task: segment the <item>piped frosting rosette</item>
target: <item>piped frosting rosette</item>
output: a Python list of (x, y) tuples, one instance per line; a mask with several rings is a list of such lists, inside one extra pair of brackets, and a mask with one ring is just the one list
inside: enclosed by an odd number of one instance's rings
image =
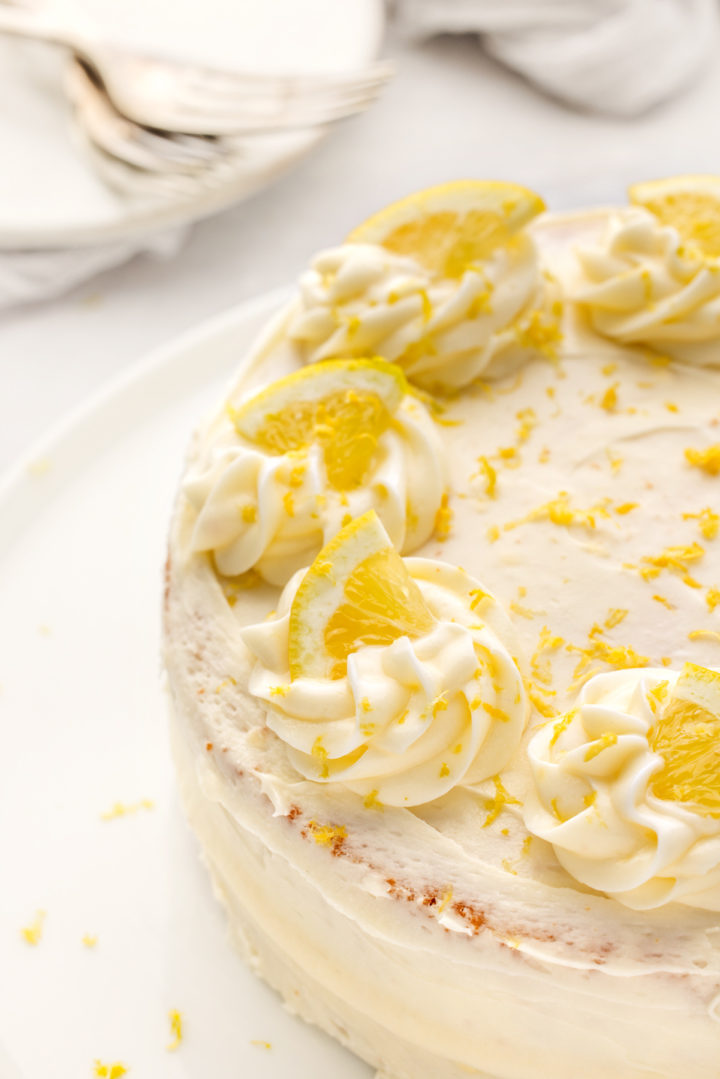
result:
[(527, 829), (551, 843), (560, 862), (575, 879), (635, 909), (650, 909), (672, 902), (714, 911), (720, 910), (720, 671), (687, 663), (680, 674), (663, 669), (632, 669), (597, 675), (584, 686), (575, 709), (541, 729), (531, 740), (528, 752), (536, 789), (524, 806)]
[(249, 682), (250, 693), (266, 703), (268, 725), (288, 747), (290, 760), (301, 776), (319, 783), (340, 785), (364, 797), (367, 804), (419, 805), (442, 795), (458, 784), (480, 781), (500, 771), (515, 753), (527, 719), (527, 700), (514, 655), (515, 641), (511, 624), (492, 596), (460, 569), (429, 559), (400, 559), (372, 513), (346, 527), (320, 555), (308, 572), (296, 574), (283, 591), (275, 618), (244, 630), (244, 641), (257, 660)]
[(400, 369), (379, 360), (338, 361), (300, 370), (238, 405), (230, 405), (221, 436), (214, 440), (186, 480), (184, 491), (197, 513), (191, 540), (192, 550), (211, 552), (218, 572), (231, 577), (253, 568), (271, 584), (283, 585), (298, 568), (309, 564), (329, 537), (335, 534), (346, 520), (375, 508), (397, 548), (411, 551), (429, 538), (447, 486), (445, 452), (434, 422), (423, 404), (411, 391)]
[(611, 216), (604, 235), (596, 245), (577, 251), (584, 279), (573, 297), (583, 306), (595, 331), (622, 344), (644, 345), (674, 358), (707, 366), (720, 366), (720, 259), (704, 255), (700, 249), (684, 242), (676, 228), (661, 223), (653, 213), (636, 206)]
[(535, 243), (523, 226), (545, 207), (533, 192), (512, 184), (467, 181), (428, 189), (389, 207), (360, 226), (345, 244), (319, 254), (300, 281), (300, 296), (287, 330), (306, 362), (373, 353), (401, 366), (411, 381), (429, 390), (454, 391), (483, 376), (499, 377), (534, 355), (555, 356), (559, 339), (560, 295), (556, 282), (543, 270)]

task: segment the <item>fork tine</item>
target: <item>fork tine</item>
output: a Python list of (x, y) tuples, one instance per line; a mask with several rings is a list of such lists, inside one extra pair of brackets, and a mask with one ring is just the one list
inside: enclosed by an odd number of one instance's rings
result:
[(212, 69), (197, 67), (188, 68), (184, 75), (189, 85), (196, 89), (200, 88), (223, 95), (245, 95), (254, 91), (279, 96), (326, 95), (341, 91), (385, 84), (393, 74), (391, 64), (377, 63), (355, 72), (331, 74), (326, 76), (306, 75), (273, 75), (258, 73), (217, 71)]

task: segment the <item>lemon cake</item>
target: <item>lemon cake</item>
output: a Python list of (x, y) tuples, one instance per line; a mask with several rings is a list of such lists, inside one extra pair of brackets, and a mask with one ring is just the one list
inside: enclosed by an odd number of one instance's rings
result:
[(242, 360), (223, 403), (194, 436), (171, 527), (165, 602), (165, 659), (171, 696), (172, 743), (183, 800), (239, 948), (291, 1009), (330, 1033), (391, 1079), (718, 1079), (720, 1052), (720, 179), (678, 177), (635, 186), (625, 207), (549, 215), (536, 194), (510, 183), (464, 181), (421, 192), (381, 212), (312, 262), (289, 301)]

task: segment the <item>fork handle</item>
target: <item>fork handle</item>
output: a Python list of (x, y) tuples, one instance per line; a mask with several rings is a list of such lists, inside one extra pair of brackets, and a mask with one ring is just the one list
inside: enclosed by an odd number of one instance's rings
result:
[(81, 49), (83, 42), (82, 36), (72, 29), (55, 20), (52, 13), (48, 13), (41, 8), (37, 10), (14, 4), (0, 3), (0, 35), (18, 36), (23, 38), (41, 40), (47, 43)]

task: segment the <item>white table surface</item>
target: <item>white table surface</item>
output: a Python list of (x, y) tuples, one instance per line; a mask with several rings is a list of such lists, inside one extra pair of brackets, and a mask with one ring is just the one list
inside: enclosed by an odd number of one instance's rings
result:
[(95, 389), (163, 342), (230, 306), (292, 280), (315, 250), (340, 241), (350, 228), (383, 204), (412, 190), (457, 177), (510, 178), (539, 190), (554, 210), (623, 199), (628, 181), (683, 172), (720, 172), (720, 143), (712, 137), (713, 119), (720, 96), (720, 64), (714, 65), (684, 96), (636, 121), (620, 121), (574, 112), (540, 94), (484, 56), (471, 38), (445, 38), (420, 46), (388, 41), (387, 53), (396, 59), (399, 75), (373, 110), (337, 129), (300, 167), (252, 200), (195, 226), (184, 249), (171, 261), (159, 262), (143, 257), (93, 280), (57, 301), (17, 308), (0, 318), (0, 469), (5, 468), (61, 417)]

